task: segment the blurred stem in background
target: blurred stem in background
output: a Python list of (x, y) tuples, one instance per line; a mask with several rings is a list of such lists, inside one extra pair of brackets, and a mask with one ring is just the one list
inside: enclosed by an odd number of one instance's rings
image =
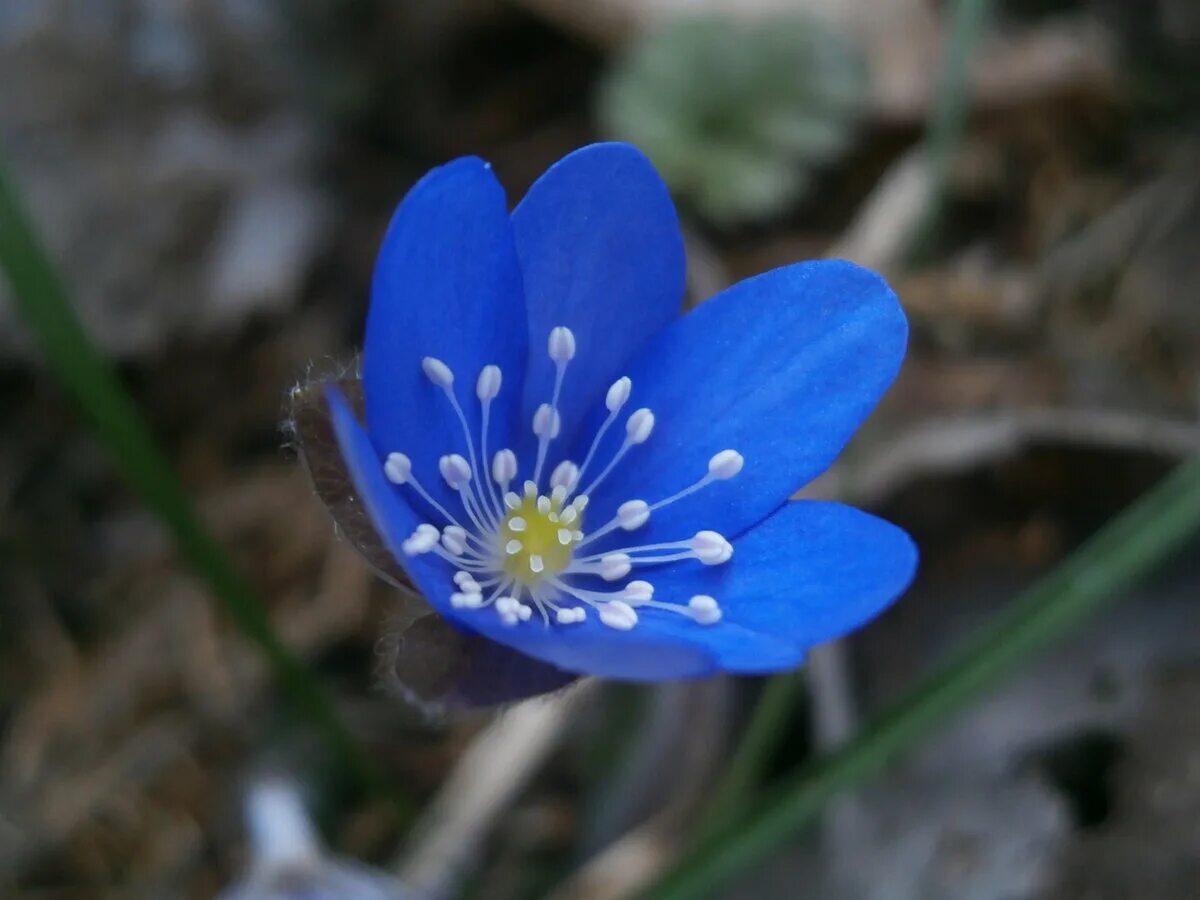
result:
[(1107, 600), (1159, 565), (1200, 527), (1200, 458), (1194, 458), (1180, 467), (1101, 530), (1046, 576), (1022, 593), (987, 630), (889, 710), (874, 719), (844, 749), (805, 768), (744, 815), (728, 818), (646, 894), (655, 900), (676, 900), (708, 896), (718, 884), (762, 859), (809, 822), (834, 795), (865, 780), (1013, 670), (1033, 652), (1070, 631)]
[(941, 222), (951, 161), (962, 139), (970, 104), (970, 61), (982, 36), (988, 15), (991, 0), (957, 0), (950, 16), (950, 25), (943, 54), (936, 101), (925, 133), (924, 146), (932, 184), (931, 199), (923, 221), (913, 236), (909, 249), (910, 258), (918, 262), (925, 261), (931, 253)]
[(0, 267), (9, 279), (16, 305), (41, 347), (49, 366), (79, 407), (130, 483), (175, 537), (179, 550), (227, 610), (240, 630), (259, 647), (296, 709), (319, 729), (342, 768), (367, 791), (392, 798), (404, 816), (409, 811), (406, 802), (370, 763), (340, 721), (330, 701), (309, 670), (291, 654), (277, 636), (256, 593), (196, 515), (183, 488), (134, 403), (105, 358), (95, 348), (72, 309), (65, 288), (43, 246), (9, 176), (4, 161), (0, 159)]
[(749, 723), (727, 767), (711, 793), (697, 833), (701, 842), (711, 837), (727, 822), (742, 813), (754, 795), (762, 771), (778, 748), (791, 719), (790, 715), (802, 693), (804, 682), (801, 670), (770, 678), (764, 686)]

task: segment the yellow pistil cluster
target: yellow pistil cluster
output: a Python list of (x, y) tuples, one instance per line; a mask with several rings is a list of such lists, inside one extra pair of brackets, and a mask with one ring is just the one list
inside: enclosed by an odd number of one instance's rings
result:
[(564, 504), (559, 497), (537, 496), (526, 494), (515, 507), (511, 507), (499, 530), (504, 573), (526, 588), (563, 573), (570, 565), (574, 546), (583, 539), (581, 514), (574, 504)]

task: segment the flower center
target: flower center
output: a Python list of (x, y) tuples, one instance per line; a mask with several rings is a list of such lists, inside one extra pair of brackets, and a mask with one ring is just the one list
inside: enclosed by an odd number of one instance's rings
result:
[(525, 495), (500, 523), (498, 538), (503, 560), (502, 570), (518, 584), (531, 589), (566, 571), (572, 562), (573, 547), (583, 540), (582, 518), (576, 506), (566, 502), (560, 491), (557, 495)]
[(549, 474), (547, 491), (541, 488), (549, 444), (559, 436), (561, 421), (558, 406), (568, 364), (575, 354), (575, 336), (563, 325), (551, 330), (547, 351), (556, 371), (551, 401), (538, 407), (531, 428), (538, 439), (536, 460), (520, 494), (511, 489), (521, 466), (510, 448), (496, 451), (487, 469), (491, 404), (501, 389), (502, 373), (496, 365), (485, 366), (478, 375), (475, 393), (481, 409), (481, 434), (478, 448), (454, 387), (454, 373), (440, 360), (426, 356), (421, 365), (429, 380), (443, 391), (462, 428), (464, 449), (439, 458), (439, 474), (461, 500), (458, 514), (439, 503), (414, 476), (410, 458), (401, 452), (389, 453), (383, 467), (391, 483), (411, 488), (444, 522), (441, 526), (423, 522), (401, 546), (406, 555), (435, 553), (455, 568), (449, 602), (457, 610), (491, 610), (511, 627), (531, 619), (535, 609), (545, 624), (569, 625), (584, 621), (592, 610), (607, 627), (626, 631), (638, 625), (638, 609), (655, 609), (686, 616), (702, 626), (717, 623), (723, 615), (715, 597), (697, 594), (683, 603), (655, 599), (653, 583), (643, 579), (631, 580), (613, 590), (596, 590), (596, 582), (623, 582), (636, 566), (649, 568), (692, 560), (704, 565), (724, 565), (734, 549), (718, 532), (703, 530), (683, 540), (625, 546), (587, 554), (583, 549), (617, 531), (636, 532), (658, 510), (741, 471), (744, 459), (735, 450), (722, 450), (711, 457), (707, 472), (689, 487), (654, 502), (631, 498), (619, 506), (611, 519), (586, 534), (582, 523), (590, 495), (631, 451), (651, 438), (656, 417), (648, 408), (637, 409), (624, 420), (625, 437), (614, 455), (601, 467), (596, 457), (603, 437), (617, 421), (632, 392), (630, 378), (618, 378), (604, 396), (609, 416), (602, 422), (581, 464), (565, 459)]

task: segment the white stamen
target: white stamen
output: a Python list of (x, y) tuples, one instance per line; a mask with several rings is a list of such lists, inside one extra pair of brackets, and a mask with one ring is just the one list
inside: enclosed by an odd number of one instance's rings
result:
[(394, 452), (387, 455), (384, 469), (385, 475), (393, 484), (402, 485), (406, 483), (411, 476), (412, 464), (410, 458), (402, 453)]
[(558, 436), (561, 425), (561, 418), (557, 410), (547, 403), (542, 403), (534, 415), (532, 428), (535, 435), (544, 440), (552, 440)]
[(733, 553), (733, 547), (723, 536), (716, 532), (707, 530), (698, 532), (690, 542), (690, 547), (695, 553), (697, 558), (705, 565), (718, 565), (728, 561)]
[(544, 516), (550, 512), (551, 508), (551, 501), (549, 497), (542, 495), (537, 498), (536, 506), (539, 513)]
[(564, 608), (559, 608), (556, 612), (556, 621), (562, 625), (578, 623), (583, 621), (586, 616), (585, 610), (581, 607), (568, 607)]
[(518, 540), (514, 539), (510, 539), (505, 546), (505, 552), (509, 555), (515, 555), (523, 549), (522, 543)]
[(467, 590), (468, 585), (475, 585), (475, 579), (469, 573), (462, 571), (458, 571), (453, 575), (453, 580), (463, 591), (472, 592)]
[(537, 573), (541, 573), (544, 569), (544, 562), (541, 556), (537, 554), (531, 554), (529, 558), (529, 567), (532, 572)]
[(434, 384), (447, 389), (453, 384), (454, 378), (452, 370), (441, 360), (431, 356), (426, 356), (421, 363), (422, 369), (426, 375)]
[(503, 624), (507, 626), (515, 626), (519, 621), (519, 611), (522, 604), (516, 598), (509, 596), (501, 596), (495, 600), (494, 606), (496, 611), (499, 615)]
[(437, 528), (430, 524), (420, 524), (409, 538), (402, 543), (402, 550), (408, 556), (419, 555), (430, 552), (437, 544), (440, 538), (440, 534)]
[(617, 630), (628, 631), (635, 627), (638, 621), (637, 612), (628, 604), (619, 600), (613, 600), (598, 606), (598, 614), (602, 623)]
[(651, 435), (655, 422), (655, 418), (653, 412), (647, 408), (642, 408), (635, 411), (627, 421), (626, 427), (628, 442), (635, 445), (645, 442)]
[(580, 472), (579, 467), (569, 460), (563, 460), (552, 472), (550, 482), (552, 488), (562, 488), (569, 493), (577, 484)]
[(504, 496), (504, 502), (507, 507), (514, 510), (520, 507), (522, 500), (515, 492), (507, 492)]
[(707, 595), (694, 595), (689, 601), (688, 606), (697, 622), (704, 625), (710, 625), (719, 621), (722, 616), (722, 611), (715, 598)]
[(623, 407), (629, 398), (631, 391), (631, 379), (624, 375), (611, 385), (606, 395), (605, 403), (606, 407), (611, 413), (615, 413)]
[(548, 341), (548, 352), (550, 359), (558, 363), (567, 362), (574, 358), (576, 350), (576, 342), (572, 331), (564, 326), (557, 326), (551, 330)]
[(502, 449), (495, 454), (492, 463), (492, 476), (494, 481), (505, 490), (515, 477), (517, 472), (517, 458), (511, 449)]
[(623, 502), (617, 509), (617, 518), (622, 529), (627, 531), (634, 530), (642, 526), (650, 518), (650, 510), (648, 505), (645, 501), (638, 499)]
[(514, 532), (521, 532), (525, 531), (527, 524), (526, 520), (522, 517), (514, 516), (508, 519), (507, 525), (510, 530)]
[(744, 459), (741, 454), (734, 450), (728, 449), (715, 454), (710, 460), (708, 466), (708, 472), (715, 479), (724, 480), (734, 477), (743, 469)]
[(599, 575), (606, 581), (616, 581), (628, 575), (631, 569), (631, 560), (628, 554), (622, 553), (614, 553), (603, 556), (600, 561)]
[(444, 528), (441, 537), (441, 541), (446, 550), (455, 556), (459, 556), (463, 555), (466, 549), (466, 531), (460, 526), (451, 525)]
[(470, 464), (460, 454), (450, 454), (442, 456), (439, 460), (439, 469), (440, 473), (450, 488), (457, 491), (470, 482), (472, 473)]
[(571, 530), (563, 528), (557, 530), (557, 539), (560, 545), (567, 546), (572, 542), (573, 536)]
[(476, 385), (476, 392), (478, 399), (482, 402), (490, 401), (498, 395), (502, 384), (502, 373), (500, 368), (493, 364), (483, 366), (478, 377)]
[(643, 580), (636, 580), (628, 583), (623, 590), (623, 595), (625, 599), (631, 602), (641, 602), (650, 600), (653, 596), (654, 590), (653, 585)]
[(531, 480), (526, 480), (523, 485), (524, 493), (527, 498), (535, 498), (538, 494), (537, 482)]

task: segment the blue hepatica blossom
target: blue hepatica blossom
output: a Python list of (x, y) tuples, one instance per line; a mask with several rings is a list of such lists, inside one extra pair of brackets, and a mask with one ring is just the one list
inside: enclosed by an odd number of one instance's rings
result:
[(788, 500), (795, 491), (827, 468), (894, 379), (904, 354), (908, 325), (896, 297), (878, 275), (847, 262), (825, 261), (789, 265), (743, 281), (680, 317), (686, 265), (677, 217), (665, 187), (645, 156), (627, 144), (605, 143), (579, 149), (548, 169), (512, 213), (489, 165), (475, 158), (459, 159), (427, 174), (398, 206), (378, 256), (363, 359), (366, 429), (334, 388), (329, 393), (335, 431), (353, 481), (381, 537), (437, 612), (455, 625), (569, 672), (633, 680), (688, 678), (721, 672), (764, 673), (797, 667), (809, 647), (845, 634), (882, 611), (911, 581), (917, 554), (907, 534), (884, 521), (838, 503)]

